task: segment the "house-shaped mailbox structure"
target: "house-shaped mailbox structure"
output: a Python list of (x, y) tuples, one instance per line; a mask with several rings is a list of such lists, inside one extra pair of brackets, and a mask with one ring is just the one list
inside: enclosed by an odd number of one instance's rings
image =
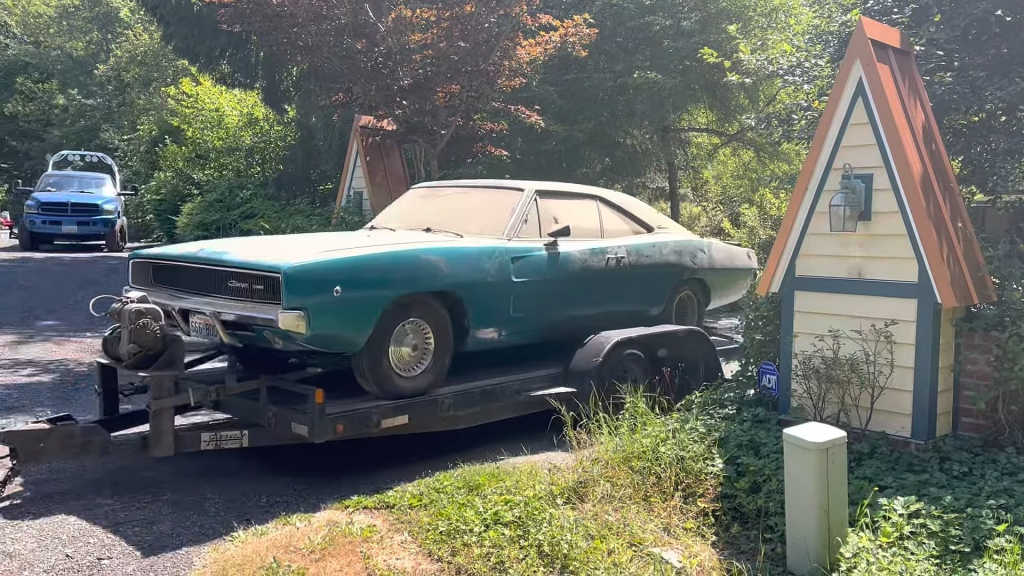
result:
[(399, 144), (382, 138), (386, 133), (395, 129), (393, 123), (376, 119), (370, 116), (356, 115), (354, 119), (340, 185), (332, 218), (332, 223), (336, 221), (342, 206), (354, 205), (368, 216), (375, 215), (408, 190), (410, 183), (408, 170), (403, 152)]
[[(954, 321), (968, 306), (994, 301), (996, 296), (907, 37), (899, 30), (862, 17), (856, 28), (757, 290), (761, 294), (778, 293), (782, 304), (782, 348), (780, 356), (780, 412), (790, 411), (794, 356), (806, 351), (817, 335), (827, 336), (830, 328), (854, 331), (895, 319), (895, 370), (891, 387), (876, 405), (871, 428), (925, 442), (952, 431), (954, 387)], [(839, 218), (830, 219), (830, 204), (842, 204), (841, 185), (846, 164), (860, 188), (855, 231), (845, 230)], [(841, 205), (831, 213), (841, 214)]]

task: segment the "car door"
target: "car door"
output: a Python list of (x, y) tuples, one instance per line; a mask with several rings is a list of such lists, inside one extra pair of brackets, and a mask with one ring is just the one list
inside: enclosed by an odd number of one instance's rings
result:
[(652, 229), (634, 216), (603, 199), (598, 199), (603, 241), (608, 250), (611, 266), (607, 266), (598, 287), (600, 292), (597, 296), (601, 322), (611, 327), (630, 327), (646, 325), (649, 320), (649, 306), (644, 296), (645, 288), (641, 283), (641, 278), (637, 273), (634, 255), (644, 255), (650, 242)]
[[(610, 278), (607, 272), (628, 266), (627, 255), (622, 247), (607, 243), (602, 238), (599, 206), (596, 198), (586, 195), (539, 191), (526, 212), (518, 232), (507, 246), (512, 284), (509, 335), (516, 339), (537, 340), (576, 336), (603, 328), (609, 320), (605, 318), (614, 307), (608, 303), (609, 289), (605, 284)], [(548, 233), (567, 225), (571, 228), (569, 236), (555, 239), (548, 237)]]

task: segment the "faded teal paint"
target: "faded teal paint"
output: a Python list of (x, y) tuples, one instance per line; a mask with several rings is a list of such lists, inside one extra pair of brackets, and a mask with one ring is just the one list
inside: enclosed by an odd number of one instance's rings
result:
[[(129, 257), (275, 272), (282, 275), (282, 308), (308, 312), (309, 334), (302, 336), (269, 330), (289, 348), (302, 346), (334, 354), (360, 351), (383, 310), (396, 299), (410, 294), (445, 293), (461, 303), (468, 317), (468, 334), (462, 349), (473, 350), (537, 343), (562, 338), (582, 338), (603, 330), (658, 324), (673, 289), (686, 279), (699, 279), (713, 295), (712, 307), (742, 297), (752, 281), (756, 263), (747, 259), (748, 250), (711, 240), (660, 233), (596, 240), (560, 239), (555, 246), (545, 246), (546, 240), (516, 240), (504, 238), (459, 238), (446, 234), (378, 229), (285, 236), (247, 237), (180, 244), (137, 251)], [(239, 336), (244, 345), (272, 347), (266, 336)], [(625, 254), (621, 267), (609, 256)]]
[[(792, 381), (792, 341), (795, 291), (916, 299), (918, 305), (912, 409), (911, 438), (924, 441), (934, 439), (936, 433), (938, 390), (938, 362), (941, 314), (923, 253), (918, 243), (908, 208), (903, 200), (893, 166), (885, 149), (883, 137), (863, 82), (859, 81), (847, 110), (826, 164), (827, 168), (816, 188), (807, 217), (802, 225), (793, 254), (787, 266), (780, 288), (782, 303), (782, 338), (779, 410), (785, 415), (791, 407)], [(918, 282), (904, 282), (840, 278), (796, 277), (796, 261), (801, 249), (813, 214), (821, 198), (831, 172), (828, 168), (834, 165), (853, 114), (859, 102), (863, 103), (908, 235), (919, 267)]]

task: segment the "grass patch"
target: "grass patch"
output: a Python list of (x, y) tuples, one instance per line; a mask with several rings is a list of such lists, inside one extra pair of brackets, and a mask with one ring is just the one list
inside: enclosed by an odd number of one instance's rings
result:
[[(576, 457), (561, 465), (473, 465), (438, 474), (378, 495), (349, 499), (318, 515), (296, 515), (240, 533), (228, 547), (264, 547), (242, 570), (210, 573), (256, 574), (278, 558), (277, 568), (314, 569), (309, 559), (333, 554), (348, 546), (361, 560), (360, 573), (384, 574), (393, 568), (374, 566), (388, 554), (374, 553), (370, 543), (407, 531), (414, 538), (404, 543), (428, 574), (777, 574), (785, 569), (785, 526), (781, 429), (776, 415), (740, 385), (728, 384), (697, 394), (670, 410), (634, 393), (626, 398), (621, 414), (590, 413), (567, 434)], [(852, 532), (832, 573), (845, 575), (1024, 574), (1022, 551), (1024, 504), (1024, 457), (1015, 449), (991, 449), (973, 440), (951, 438), (914, 451), (893, 449), (881, 436), (849, 446)], [(323, 516), (388, 518), (388, 523), (343, 524), (331, 530), (322, 527)], [(275, 544), (289, 530), (302, 532)]]
[(369, 512), (324, 511), (318, 514), (298, 514), (286, 516), (268, 524), (239, 532), (223, 544), (214, 547), (196, 572), (198, 576), (356, 576), (425, 575), (444, 574), (443, 570), (420, 551), (417, 545), (384, 514)]

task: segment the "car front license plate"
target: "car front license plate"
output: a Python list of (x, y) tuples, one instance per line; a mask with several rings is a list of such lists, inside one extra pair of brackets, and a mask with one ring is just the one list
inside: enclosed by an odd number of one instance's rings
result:
[(207, 316), (202, 314), (190, 313), (189, 318), (189, 329), (192, 336), (198, 338), (209, 340), (220, 340), (214, 322)]
[(77, 225), (73, 224), (63, 224), (61, 228), (63, 233), (68, 234), (77, 234), (78, 230)]

